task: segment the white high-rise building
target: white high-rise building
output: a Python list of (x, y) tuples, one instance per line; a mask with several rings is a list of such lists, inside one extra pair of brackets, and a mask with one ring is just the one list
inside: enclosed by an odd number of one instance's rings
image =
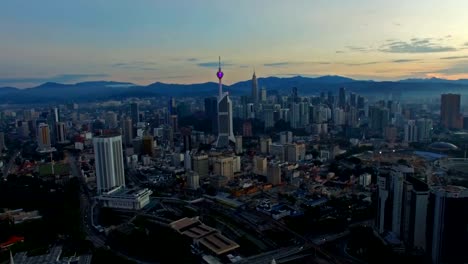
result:
[(418, 138), (418, 128), (414, 120), (409, 120), (407, 124), (405, 125), (404, 130), (404, 142), (410, 143), (412, 142), (416, 142)]
[(93, 138), (94, 147), (96, 170), (97, 191), (99, 195), (104, 192), (107, 192), (119, 187), (125, 187), (125, 181), (124, 168), (122, 144), (122, 137), (119, 135), (111, 135), (107, 136), (101, 136)]
[(227, 91), (223, 93), (222, 88), (222, 79), (224, 74), (221, 70), (221, 65), (219, 60), (219, 69), (217, 73), (217, 76), (219, 80), (219, 85), (218, 106), (217, 104), (218, 110), (218, 137), (215, 144), (218, 147), (226, 147), (229, 145), (229, 141), (235, 143), (235, 139), (233, 131), (232, 102)]
[(423, 118), (416, 120), (417, 131), (418, 135), (418, 141), (421, 142), (427, 142), (431, 140), (433, 127), (433, 123), (431, 119)]

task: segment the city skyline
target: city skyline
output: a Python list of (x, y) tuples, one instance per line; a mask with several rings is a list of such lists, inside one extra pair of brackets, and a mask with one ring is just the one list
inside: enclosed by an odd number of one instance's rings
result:
[(364, 0), (351, 3), (340, 1), (334, 3), (298, 1), (293, 5), (276, 1), (239, 1), (235, 6), (220, 2), (203, 1), (195, 3), (185, 1), (173, 3), (157, 1), (126, 2), (117, 0), (110, 5), (103, 1), (76, 1), (72, 3), (51, 0), (24, 4), (16, 2), (0, 3), (0, 34), (6, 37), (3, 44), (4, 51), (0, 56), (0, 86), (31, 87), (48, 81), (66, 83), (94, 80), (126, 81), (138, 84), (147, 84), (155, 82), (182, 83), (198, 83), (216, 80), (211, 71), (217, 68), (217, 56), (222, 55), (225, 69), (230, 73), (224, 80), (227, 85), (249, 78), (255, 69), (259, 77), (274, 76), (285, 77), (297, 75), (307, 76), (340, 75), (358, 79), (390, 80), (437, 77), (451, 79), (468, 78), (468, 39), (463, 32), (468, 20), (462, 11), (468, 9), (468, 3), (457, 1), (445, 1), (443, 5), (436, 1), (389, 2)]

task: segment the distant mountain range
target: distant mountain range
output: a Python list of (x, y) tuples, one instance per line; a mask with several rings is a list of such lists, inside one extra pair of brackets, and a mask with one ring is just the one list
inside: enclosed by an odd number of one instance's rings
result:
[[(158, 82), (145, 86), (137, 85), (132, 83), (105, 81), (95, 81), (93, 82), (84, 82), (73, 84), (65, 84), (49, 82), (32, 88), (20, 89), (9, 87), (0, 88), (0, 104), (47, 103), (56, 103), (93, 101), (111, 99), (121, 99), (129, 97), (182, 96), (204, 97), (217, 95), (218, 83), (211, 82), (196, 84), (170, 84)], [(331, 91), (335, 92), (341, 87), (345, 87), (348, 91), (352, 91), (360, 94), (373, 96), (394, 94), (395, 95), (404, 95), (405, 97), (437, 95), (444, 92), (468, 93), (468, 79), (454, 80), (448, 80), (435, 78), (425, 79), (409, 79), (397, 81), (387, 81), (357, 80), (340, 76), (323, 76), (315, 78), (297, 76), (285, 78), (274, 77), (258, 78), (259, 87), (264, 87), (271, 93), (289, 94), (293, 87), (297, 87), (300, 95), (308, 95)], [(229, 91), (232, 95), (250, 95), (251, 89), (251, 81), (247, 80), (224, 86), (225, 90)]]

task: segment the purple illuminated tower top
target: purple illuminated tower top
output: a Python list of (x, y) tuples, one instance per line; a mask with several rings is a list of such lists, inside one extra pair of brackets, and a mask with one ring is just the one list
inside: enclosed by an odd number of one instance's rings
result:
[(222, 89), (222, 79), (224, 75), (224, 74), (221, 69), (221, 65), (220, 58), (219, 56), (219, 68), (217, 74), (216, 74), (219, 80), (219, 98), (221, 98), (223, 94)]

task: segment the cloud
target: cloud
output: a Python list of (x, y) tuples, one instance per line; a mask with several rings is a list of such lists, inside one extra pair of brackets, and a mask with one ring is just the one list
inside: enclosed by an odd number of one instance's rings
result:
[(390, 62), (397, 63), (402, 63), (411, 62), (420, 61), (420, 59), (396, 59), (398, 60), (393, 60)]
[(380, 47), (379, 51), (383, 52), (392, 53), (428, 53), (443, 52), (456, 51), (457, 49), (453, 47), (449, 46), (445, 46), (441, 44), (436, 42), (431, 38), (412, 38), (409, 42), (401, 41), (396, 41), (385, 44)]
[[(219, 66), (219, 62), (217, 61), (213, 61), (215, 62), (207, 62), (197, 63), (196, 65), (200, 67), (217, 68)], [(234, 64), (226, 62), (221, 62), (221, 66), (223, 67), (227, 67), (235, 65)]]
[(321, 61), (308, 61), (310, 62), (304, 61), (306, 62), (278, 62), (262, 64), (266, 67), (284, 67), (294, 65), (303, 65), (307, 64), (314, 65), (326, 65), (331, 64), (331, 62)]
[(153, 62), (143, 61), (136, 61), (132, 62), (126, 62), (116, 63), (111, 65), (112, 67), (117, 68), (133, 70), (138, 70), (153, 71), (158, 69), (155, 67), (154, 66), (158, 63)]
[(344, 53), (345, 53), (345, 52), (341, 50), (337, 50), (335, 53), (339, 54)]
[(466, 47), (468, 47), (468, 42), (465, 42), (464, 45)]
[(346, 48), (352, 51), (363, 52), (368, 52), (372, 51), (372, 49), (367, 47), (355, 46), (346, 46)]
[(277, 62), (275, 63), (267, 63), (263, 65), (266, 67), (281, 67), (291, 65), (296, 63), (288, 62)]
[(400, 23), (396, 23), (396, 22), (392, 24), (395, 26), (401, 26), (401, 24)]
[(449, 60), (462, 59), (467, 59), (468, 57), (468, 55), (464, 56), (455, 56), (443, 57), (439, 59), (445, 60)]
[(51, 77), (35, 77), (13, 78), (0, 78), (0, 84), (9, 84), (30, 83), (41, 83), (50, 82), (67, 83), (80, 81), (85, 79), (94, 78), (105, 78), (111, 76), (107, 74), (64, 74)]
[(370, 65), (381, 63), (383, 62), (375, 61), (371, 61), (373, 62), (369, 62), (355, 63), (343, 63), (344, 65), (349, 66), (355, 66)]

